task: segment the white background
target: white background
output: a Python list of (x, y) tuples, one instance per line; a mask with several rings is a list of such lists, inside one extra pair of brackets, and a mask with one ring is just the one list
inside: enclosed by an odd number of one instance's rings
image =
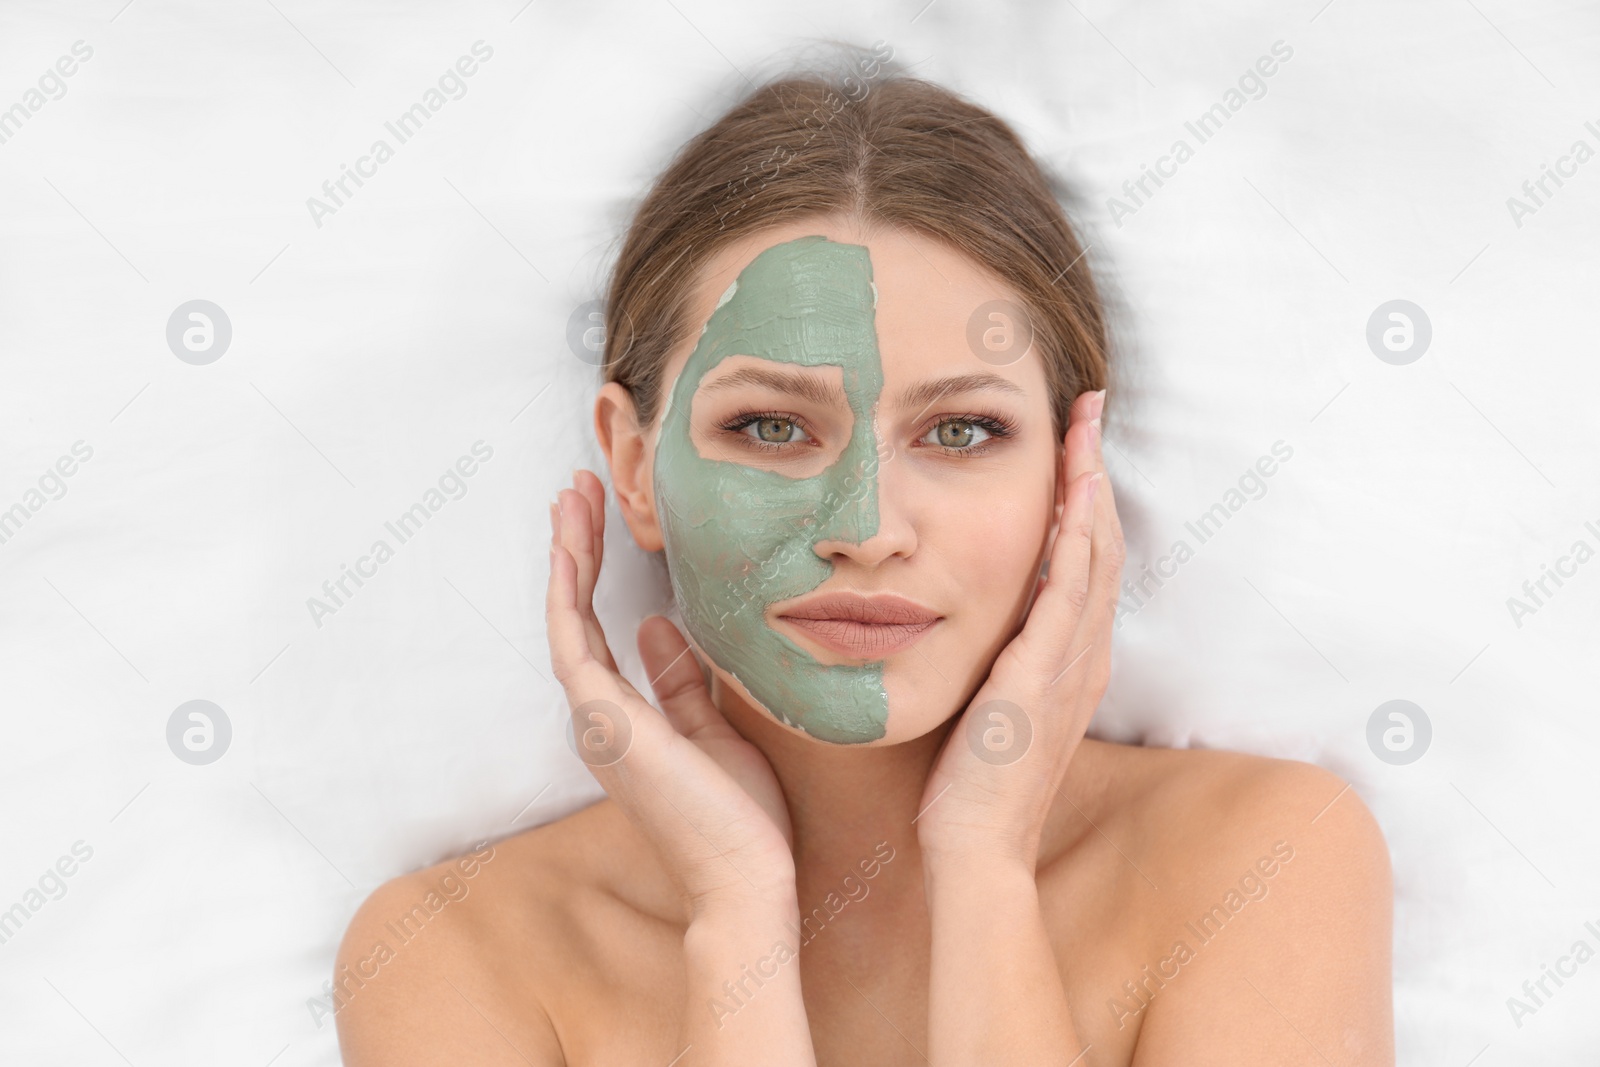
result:
[[(600, 467), (589, 415), (597, 374), (565, 342), (572, 311), (595, 296), (632, 207), (671, 152), (803, 37), (887, 42), (900, 62), (997, 110), (1077, 192), (1070, 208), (1115, 310), (1120, 378), (1110, 397), (1107, 448), (1136, 578), (1280, 440), (1294, 455), (1119, 631), (1115, 677), (1094, 729), (1116, 739), (1236, 748), (1315, 761), (1348, 778), (1384, 824), (1396, 869), (1396, 1029), (1402, 1065), (1578, 1064), (1600, 1044), (1600, 961), (1589, 963), (1519, 1028), (1505, 1002), (1600, 921), (1596, 700), (1600, 562), (1590, 561), (1518, 626), (1506, 602), (1581, 539), (1600, 549), (1594, 328), (1600, 161), (1590, 161), (1518, 227), (1505, 202), (1600, 124), (1599, 14), (1587, 5), (1490, 0), (1179, 3), (780, 5), (653, 0), (630, 4), (430, 4), (6, 0), (0, 11), (0, 109), (11, 107), (80, 39), (94, 55), (0, 150), (0, 510), (16, 503), (80, 439), (94, 454), (0, 549), (0, 910), (15, 904), (80, 839), (94, 853), (0, 950), (0, 1062), (22, 1064), (334, 1064), (337, 1039), (310, 1012), (352, 911), (383, 880), (583, 806), (598, 790), (566, 744), (542, 628), (547, 502), (576, 465)], [(495, 453), (427, 526), (319, 628), (306, 605), (479, 439)], [(305, 205), (479, 39), (494, 56), (320, 228)], [(1280, 39), (1294, 55), (1154, 196), (1117, 226), (1106, 204)], [(633, 625), (669, 602), (662, 572), (613, 521), (602, 613), (635, 680)], [(166, 344), (167, 317), (191, 299), (215, 301), (232, 321), (232, 346), (207, 367), (180, 362)], [(1422, 359), (1395, 367), (1368, 349), (1365, 324), (1379, 304), (1403, 297), (1425, 309), (1434, 337)], [(191, 767), (167, 748), (168, 716), (194, 698), (225, 708), (234, 736), (219, 762)], [(1434, 732), (1423, 759), (1392, 767), (1367, 747), (1367, 718), (1391, 698), (1422, 706)]]

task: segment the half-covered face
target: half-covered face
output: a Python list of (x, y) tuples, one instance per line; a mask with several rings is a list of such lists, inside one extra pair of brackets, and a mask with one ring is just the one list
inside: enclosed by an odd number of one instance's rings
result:
[(898, 742), (921, 735), (962, 709), (1024, 616), (1044, 554), (1054, 507), (1056, 441), (1038, 352), (1000, 359), (968, 342), (972, 319), (1009, 293), (967, 260), (933, 241), (908, 235), (867, 236), (832, 222), (776, 229), (725, 251), (711, 266), (699, 300), (705, 323), (691, 351), (670, 363), (653, 464), (656, 506), (676, 600), (689, 635), (736, 697), (819, 740), (838, 743)]

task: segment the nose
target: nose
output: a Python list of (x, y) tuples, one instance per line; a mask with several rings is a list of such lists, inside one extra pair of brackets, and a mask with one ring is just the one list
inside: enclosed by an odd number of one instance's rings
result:
[(824, 500), (820, 511), (824, 517), (813, 549), (819, 557), (830, 562), (846, 559), (865, 567), (875, 567), (894, 557), (909, 557), (918, 545), (914, 502), (908, 499), (901, 468), (892, 455), (867, 465), (859, 488), (848, 501)]

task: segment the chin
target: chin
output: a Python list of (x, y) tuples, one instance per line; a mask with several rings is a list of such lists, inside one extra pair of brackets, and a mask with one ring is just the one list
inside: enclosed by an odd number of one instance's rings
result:
[(940, 731), (961, 713), (962, 708), (948, 708), (942, 716), (936, 716), (925, 711), (914, 718), (902, 715), (897, 721), (891, 704), (890, 721), (884, 737), (869, 743), (865, 747), (886, 747), (914, 742)]
[[(965, 702), (958, 706), (948, 704), (948, 686), (939, 681), (936, 693), (925, 692), (925, 686), (897, 679), (895, 674), (912, 669), (909, 665), (901, 667), (891, 663), (886, 666), (885, 685), (889, 692), (887, 720), (881, 737), (858, 740), (836, 740), (818, 736), (770, 709), (750, 692), (738, 678), (720, 665), (713, 664), (712, 670), (720, 686), (737, 699), (737, 703), (726, 712), (729, 721), (735, 724), (750, 723), (760, 729), (775, 729), (803, 738), (817, 745), (841, 749), (886, 747), (913, 742), (943, 728), (964, 709)], [(916, 715), (895, 710), (903, 708), (918, 708)]]
[(939, 730), (950, 722), (962, 709), (950, 709), (948, 714), (942, 718), (935, 718), (923, 713), (913, 720), (908, 716), (897, 717), (891, 705), (890, 717), (883, 736), (872, 740), (855, 742), (833, 741), (812, 735), (800, 727), (783, 723), (767, 712), (762, 713), (779, 728), (800, 736), (814, 744), (831, 748), (848, 749), (882, 748), (911, 743)]

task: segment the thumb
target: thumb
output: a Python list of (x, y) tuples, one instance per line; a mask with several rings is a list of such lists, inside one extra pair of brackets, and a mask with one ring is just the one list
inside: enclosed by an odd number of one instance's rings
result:
[(688, 643), (675, 624), (663, 615), (651, 615), (644, 620), (639, 629), (638, 644), (644, 668), (657, 701), (668, 720), (682, 736), (691, 737), (703, 728), (724, 722), (712, 702), (699, 662)]

